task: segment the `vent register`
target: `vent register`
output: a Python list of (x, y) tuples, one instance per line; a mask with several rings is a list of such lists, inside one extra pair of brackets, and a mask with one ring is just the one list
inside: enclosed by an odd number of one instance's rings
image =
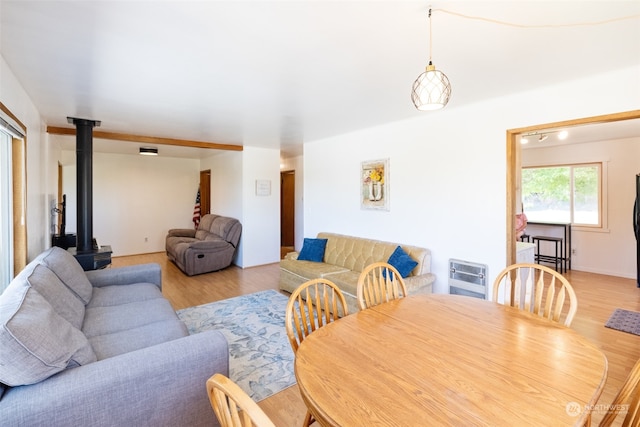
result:
[(454, 259), (449, 259), (449, 293), (452, 294), (464, 295), (484, 299), (488, 299), (488, 288), (487, 284), (488, 278), (488, 266), (484, 264), (475, 263), (467, 261)]

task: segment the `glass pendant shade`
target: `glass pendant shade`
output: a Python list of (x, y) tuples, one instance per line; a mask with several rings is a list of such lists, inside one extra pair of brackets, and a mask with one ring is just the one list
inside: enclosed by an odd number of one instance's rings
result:
[(411, 96), (413, 103), (418, 110), (424, 111), (441, 109), (448, 103), (451, 93), (451, 86), (449, 81), (445, 74), (437, 70), (430, 60), (425, 72), (419, 75), (413, 85)]

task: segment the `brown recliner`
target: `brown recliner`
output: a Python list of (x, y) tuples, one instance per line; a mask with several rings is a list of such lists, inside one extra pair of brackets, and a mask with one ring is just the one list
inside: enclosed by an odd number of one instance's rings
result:
[(170, 229), (166, 238), (166, 251), (168, 258), (178, 266), (183, 272), (189, 276), (220, 270), (227, 267), (232, 263), (240, 238), (242, 227), (240, 222), (236, 219), (213, 214), (207, 214), (202, 217), (197, 230), (189, 229)]

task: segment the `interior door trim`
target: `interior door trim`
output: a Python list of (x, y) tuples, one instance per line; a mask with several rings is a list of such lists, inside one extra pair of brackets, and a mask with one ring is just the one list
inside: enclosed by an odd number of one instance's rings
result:
[(517, 205), (516, 196), (516, 182), (519, 154), (520, 148), (517, 142), (517, 137), (521, 134), (544, 130), (550, 128), (567, 128), (589, 124), (608, 123), (618, 121), (636, 119), (640, 119), (640, 109), (623, 112), (575, 119), (512, 129), (506, 130), (506, 151), (507, 173), (506, 182), (507, 186), (506, 205), (506, 233), (507, 237), (506, 248), (506, 252), (507, 266), (516, 263), (515, 215)]

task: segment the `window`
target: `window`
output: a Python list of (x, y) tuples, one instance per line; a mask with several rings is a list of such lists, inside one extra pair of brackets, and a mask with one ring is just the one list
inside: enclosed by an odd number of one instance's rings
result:
[[(27, 254), (26, 219), (26, 129), (0, 102), (0, 130), (0, 293), (6, 288), (15, 275), (23, 269), (26, 264)], [(15, 125), (10, 124), (4, 117), (9, 118)]]
[(523, 208), (529, 221), (568, 222), (581, 226), (602, 227), (602, 163), (597, 163), (545, 167), (530, 167), (522, 169), (522, 192)]
[(12, 208), (13, 204), (12, 185), (12, 158), (11, 153), (12, 137), (0, 127), (0, 230), (2, 230), (0, 234), (0, 268), (0, 293), (9, 284), (13, 277), (13, 219)]

